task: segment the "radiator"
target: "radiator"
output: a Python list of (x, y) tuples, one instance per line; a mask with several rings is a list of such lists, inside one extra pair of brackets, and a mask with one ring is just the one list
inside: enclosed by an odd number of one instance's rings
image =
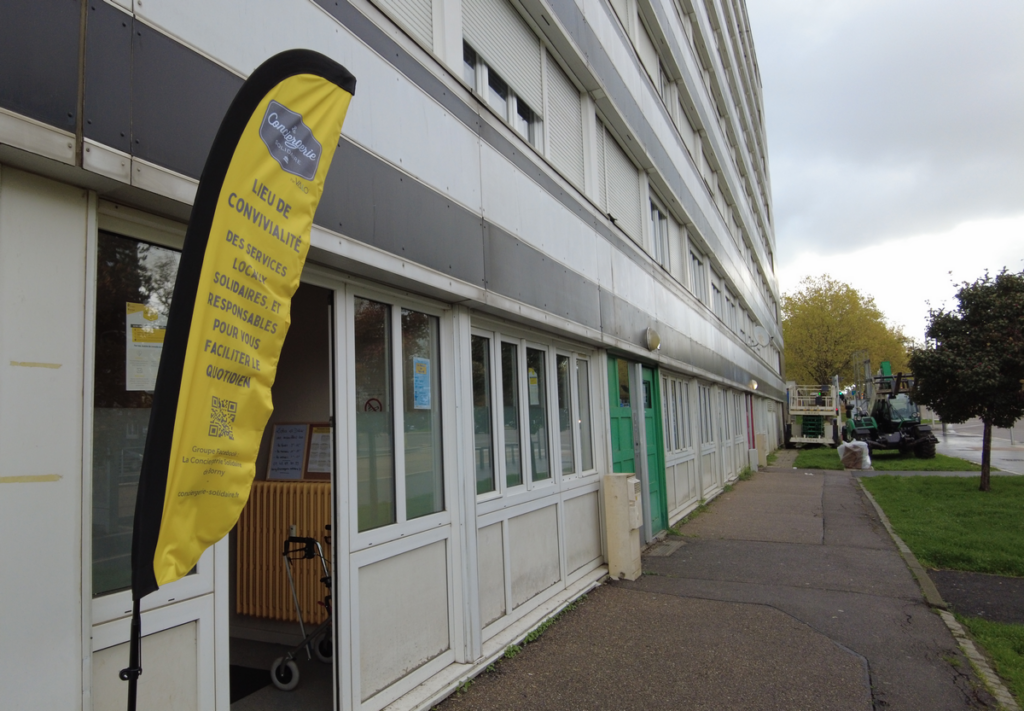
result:
[[(282, 557), (282, 549), (291, 525), (295, 525), (297, 536), (311, 537), (321, 542), (329, 570), (331, 566), (331, 547), (325, 543), (325, 526), (331, 522), (331, 483), (263, 481), (254, 481), (249, 499), (238, 522), (236, 567), (237, 571), (236, 609), (239, 614), (284, 621), (298, 621)], [(321, 604), (327, 590), (320, 580), (324, 573), (317, 558), (292, 561), (292, 571), (304, 621), (317, 623), (326, 619), (326, 610)]]

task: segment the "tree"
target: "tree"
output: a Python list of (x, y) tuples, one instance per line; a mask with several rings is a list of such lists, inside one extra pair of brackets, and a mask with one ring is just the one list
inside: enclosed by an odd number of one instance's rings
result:
[(852, 287), (825, 275), (816, 278), (808, 277), (802, 280), (799, 291), (782, 296), (783, 329), (787, 378), (801, 383), (812, 384), (830, 383), (833, 375), (839, 375), (841, 383), (855, 382), (853, 356), (856, 351), (866, 351), (873, 364), (889, 359), (895, 372), (907, 370), (907, 339), (898, 327), (888, 325), (872, 297), (862, 294)]
[(915, 377), (914, 400), (932, 408), (944, 422), (959, 423), (975, 417), (982, 419), (984, 425), (980, 490), (990, 491), (991, 430), (993, 426), (1007, 428), (1024, 415), (1024, 335), (1022, 321), (1024, 310), (1024, 272), (1015, 275), (1005, 269), (993, 278), (987, 273), (973, 283), (964, 282), (956, 294), (958, 305), (955, 311), (930, 309), (925, 345), (912, 353), (910, 361)]

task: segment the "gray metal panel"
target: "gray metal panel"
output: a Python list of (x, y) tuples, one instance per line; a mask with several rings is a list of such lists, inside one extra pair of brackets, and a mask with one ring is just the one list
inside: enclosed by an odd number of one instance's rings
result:
[(640, 309), (603, 288), (600, 295), (601, 313), (601, 328), (602, 332), (635, 345), (643, 347), (645, 343), (645, 333), (647, 328), (653, 326), (657, 328), (653, 316), (644, 312)]
[(382, 161), (343, 138), (339, 143), (325, 181), (323, 193), (314, 218), (316, 224), (368, 244), (374, 244), (373, 175)]
[(94, 2), (88, 7), (86, 30), (84, 108), (84, 136), (127, 153), (131, 153), (131, 61), (133, 18), (105, 2)]
[(588, 279), (522, 242), (499, 227), (486, 223), (485, 247), (487, 289), (595, 329), (601, 328), (599, 287)]
[(78, 107), (79, 54), (81, 19), (81, 2), (74, 0), (3, 0), (0, 4), (0, 107), (67, 131), (75, 132)]
[(485, 280), (483, 234), (480, 217), (440, 195), (421, 183), (382, 162), (373, 177), (374, 195), (374, 243), (390, 252), (476, 285), (482, 286)]
[(242, 83), (242, 79), (157, 31), (136, 21), (134, 28), (132, 55), (132, 155), (198, 179), (223, 116)]
[(483, 286), (485, 282), (484, 269), (483, 230), (481, 218), (348, 141), (342, 139), (335, 154), (315, 221), (319, 225), (473, 284)]

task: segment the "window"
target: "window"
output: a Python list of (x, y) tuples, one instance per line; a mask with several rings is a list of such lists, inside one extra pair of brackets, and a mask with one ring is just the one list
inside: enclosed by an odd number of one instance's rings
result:
[(523, 481), (522, 472), (522, 459), (520, 453), (519, 402), (518, 348), (516, 344), (502, 342), (501, 346), (502, 368), (502, 406), (504, 426), (506, 485), (510, 488), (521, 485)]
[[(525, 100), (513, 91), (506, 80), (490, 67), (470, 45), (463, 42), (463, 78), (479, 93), (483, 95), (488, 105), (519, 134), (534, 146), (540, 148), (542, 135), (540, 118), (536, 112), (527, 104)], [(482, 85), (477, 82), (480, 77)]]
[(707, 304), (707, 290), (705, 270), (703, 261), (696, 253), (691, 251), (691, 268), (690, 272), (691, 282), (691, 289), (694, 295), (703, 303)]
[(665, 440), (665, 447), (668, 452), (682, 452), (692, 448), (689, 413), (689, 382), (670, 376), (664, 376), (662, 381), (663, 405), (663, 416), (666, 435)]
[(444, 510), (444, 503), (441, 434), (441, 413), (439, 372), (439, 321), (437, 317), (403, 308), (401, 312), (404, 409), (403, 414), (406, 516), (409, 520)]
[(491, 381), (490, 340), (479, 336), (471, 336), (471, 350), (473, 393), (473, 407), (475, 462), (477, 494), (484, 494), (496, 490), (495, 467), (493, 455), (493, 447)]
[(559, 439), (560, 443), (562, 474), (570, 474), (575, 473), (574, 440), (572, 418), (570, 358), (564, 355), (557, 355), (556, 359)]
[(498, 76), (496, 72), (488, 71), (487, 76), (488, 85), (487, 96), (488, 104), (501, 116), (507, 120), (508, 119), (509, 95), (509, 90), (507, 84)]
[(716, 316), (723, 320), (725, 316), (722, 293), (719, 287), (713, 280), (711, 285), (712, 295), (712, 309)]
[(714, 438), (712, 412), (711, 387), (703, 385), (698, 385), (700, 441), (701, 445), (714, 443)]
[[(480, 332), (472, 336), (474, 432), (478, 495), (528, 489), (554, 479), (556, 475), (569, 476), (594, 471), (594, 461), (589, 359), (579, 354), (562, 352), (503, 334)], [(497, 373), (492, 399), (490, 386), (492, 372)], [(491, 427), (494, 420), (503, 423), (500, 428)]]
[(179, 252), (100, 231), (97, 256), (92, 484), (92, 594), (94, 598), (125, 590), (131, 587), (131, 547), (136, 497), (165, 326), (180, 256)]
[(652, 82), (656, 91), (661, 91), (661, 79), (660, 75), (661, 63), (656, 46), (647, 28), (646, 24), (641, 17), (637, 16), (636, 48), (637, 54)]
[(358, 530), (363, 531), (394, 523), (396, 518), (394, 454), (392, 405), (391, 309), (387, 304), (356, 298), (355, 303), (355, 357), (358, 507)]
[(671, 77), (668, 73), (663, 64), (659, 63), (659, 92), (664, 100), (668, 101), (671, 95), (671, 89), (672, 81)]
[(532, 477), (534, 482), (552, 478), (549, 462), (547, 383), (545, 352), (534, 348), (526, 348), (529, 425), (529, 446)]
[[(441, 433), (439, 317), (421, 312), (356, 296), (353, 309), (354, 338), (357, 504), (358, 531), (362, 532), (445, 511)], [(396, 363), (393, 344), (396, 340), (401, 344)]]
[(721, 438), (723, 442), (727, 442), (731, 439), (730, 426), (730, 422), (728, 410), (728, 394), (724, 391), (719, 389), (720, 401), (719, 414)]
[(650, 211), (651, 217), (650, 226), (653, 258), (667, 270), (670, 269), (669, 238), (668, 233), (668, 219), (664, 211), (652, 200), (650, 204)]
[(642, 204), (640, 196), (640, 174), (632, 161), (604, 126), (599, 123), (598, 150), (598, 158), (601, 205), (608, 213), (618, 227), (635, 240), (639, 242), (642, 238)]
[(476, 78), (477, 74), (478, 57), (476, 53), (465, 41), (463, 44), (463, 66), (462, 64), (463, 77), (467, 84), (475, 91), (477, 88)]
[(592, 432), (592, 419), (590, 394), (589, 360), (577, 357), (576, 364), (578, 412), (576, 417), (580, 441), (581, 463), (582, 471), (594, 470)]
[(734, 430), (735, 436), (739, 437), (745, 434), (744, 409), (744, 399), (742, 394), (737, 392), (733, 392), (733, 411)]
[(547, 103), (545, 111), (549, 118), (547, 126), (548, 132), (547, 150), (549, 158), (557, 168), (579, 187), (584, 186), (585, 178), (584, 172), (583, 121), (580, 92), (552, 56), (548, 54), (546, 63)]

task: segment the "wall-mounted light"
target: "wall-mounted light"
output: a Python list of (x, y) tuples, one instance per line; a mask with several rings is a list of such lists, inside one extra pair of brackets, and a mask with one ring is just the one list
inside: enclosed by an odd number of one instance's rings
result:
[(648, 349), (652, 351), (659, 351), (661, 346), (660, 336), (654, 328), (648, 327), (646, 330), (646, 344)]
[(756, 379), (751, 379), (748, 384), (751, 389), (753, 390), (757, 390), (758, 386), (758, 381), (757, 383)]

